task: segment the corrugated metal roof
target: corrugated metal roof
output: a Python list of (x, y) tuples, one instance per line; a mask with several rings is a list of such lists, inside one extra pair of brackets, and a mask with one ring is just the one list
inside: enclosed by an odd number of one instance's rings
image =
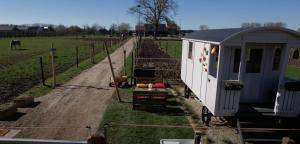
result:
[(217, 42), (221, 42), (228, 37), (234, 34), (238, 33), (247, 29), (248, 28), (230, 28), (226, 29), (219, 29), (201, 30), (197, 31), (187, 34), (184, 38), (190, 39), (194, 39), (208, 41)]

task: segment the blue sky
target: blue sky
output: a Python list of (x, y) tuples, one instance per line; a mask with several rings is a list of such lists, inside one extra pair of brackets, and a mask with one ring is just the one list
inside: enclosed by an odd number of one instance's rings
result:
[[(0, 24), (9, 23), (15, 24), (46, 23), (71, 25), (73, 24), (80, 25), (97, 23), (108, 27), (113, 23), (127, 22), (133, 25), (137, 22), (137, 18), (127, 13), (128, 7), (134, 5), (134, 0), (0, 0)], [(217, 28), (240, 27), (241, 22), (273, 22), (282, 21), (287, 23), (288, 27), (294, 29), (300, 28), (300, 0), (177, 0), (179, 7), (177, 15), (172, 18), (185, 29), (198, 29), (199, 25), (204, 24), (209, 25), (210, 28)]]

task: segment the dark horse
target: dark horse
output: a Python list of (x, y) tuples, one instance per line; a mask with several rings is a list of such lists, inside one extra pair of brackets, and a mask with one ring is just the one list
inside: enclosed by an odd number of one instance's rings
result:
[(10, 44), (11, 49), (15, 48), (16, 50), (17, 46), (20, 47), (21, 47), (21, 41), (19, 40), (12, 40)]

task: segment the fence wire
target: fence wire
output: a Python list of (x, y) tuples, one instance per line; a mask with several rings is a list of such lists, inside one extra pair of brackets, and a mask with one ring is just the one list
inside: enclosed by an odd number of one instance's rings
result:
[[(22, 50), (22, 46), (20, 49), (9, 50), (11, 48), (7, 48), (9, 51), (8, 55), (0, 58), (0, 99), (0, 104), (2, 104), (11, 101), (15, 97), (21, 94), (31, 88), (35, 85), (41, 83), (41, 78), (40, 57), (42, 57), (42, 61), (44, 74), (45, 79), (52, 77), (52, 69), (50, 52), (47, 47), (51, 47), (49, 46), (42, 45), (46, 48), (38, 48), (33, 45), (33, 49), (38, 49), (37, 52), (27, 49)], [(108, 45), (111, 50), (115, 49), (121, 45), (123, 41), (119, 38), (83, 38), (72, 41), (67, 41), (71, 43), (60, 43), (62, 42), (53, 43), (57, 50), (54, 57), (55, 61), (55, 70), (57, 74), (64, 72), (70, 68), (76, 66), (76, 46), (78, 49), (78, 59), (79, 63), (83, 61), (91, 59), (92, 49), (95, 55), (102, 53), (104, 54), (104, 48), (103, 41), (107, 41)], [(100, 61), (99, 56), (94, 57), (96, 63)], [(49, 82), (47, 85), (51, 85)]]

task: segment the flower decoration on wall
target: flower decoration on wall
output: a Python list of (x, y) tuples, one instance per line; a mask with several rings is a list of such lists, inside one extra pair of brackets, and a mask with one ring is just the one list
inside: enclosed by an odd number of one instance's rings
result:
[(202, 55), (201, 53), (203, 64), (203, 70), (206, 72), (208, 72), (208, 56), (209, 52), (207, 48), (205, 46), (202, 53)]

